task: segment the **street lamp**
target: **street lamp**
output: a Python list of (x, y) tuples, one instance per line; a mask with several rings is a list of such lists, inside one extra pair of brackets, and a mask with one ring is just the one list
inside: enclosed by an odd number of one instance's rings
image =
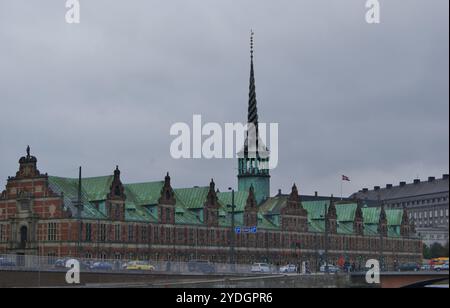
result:
[(232, 198), (231, 205), (229, 203), (226, 207), (231, 208), (231, 232), (230, 251), (230, 261), (232, 270), (234, 273), (235, 265), (235, 207), (236, 209), (235, 200), (235, 191), (230, 186), (227, 190), (231, 191)]
[(328, 231), (327, 212), (327, 205), (328, 204), (324, 203), (324, 215), (323, 213), (325, 227), (324, 230), (325, 235), (324, 238), (324, 255), (325, 267), (325, 271), (327, 274), (329, 269), (328, 262)]

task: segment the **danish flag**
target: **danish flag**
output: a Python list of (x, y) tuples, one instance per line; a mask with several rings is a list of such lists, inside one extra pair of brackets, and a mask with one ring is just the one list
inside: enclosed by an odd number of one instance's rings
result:
[(350, 178), (344, 175), (342, 175), (342, 181), (350, 181)]

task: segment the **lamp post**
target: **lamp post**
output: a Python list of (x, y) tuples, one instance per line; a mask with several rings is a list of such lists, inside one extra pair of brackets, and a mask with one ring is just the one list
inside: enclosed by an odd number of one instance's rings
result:
[(231, 268), (234, 273), (235, 265), (235, 207), (236, 209), (235, 200), (235, 191), (230, 186), (227, 190), (231, 191), (232, 198), (231, 205), (227, 205), (227, 207), (231, 208), (231, 229), (230, 250), (230, 258)]
[(328, 259), (328, 230), (327, 211), (327, 205), (325, 202), (324, 207), (324, 211), (325, 233), (324, 257), (325, 265), (325, 272), (327, 273), (329, 272)]

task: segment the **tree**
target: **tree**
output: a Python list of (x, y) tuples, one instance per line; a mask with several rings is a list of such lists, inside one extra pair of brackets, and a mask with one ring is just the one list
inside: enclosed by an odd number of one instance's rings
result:
[(433, 243), (430, 248), (430, 257), (433, 258), (443, 257), (448, 256), (448, 247), (446, 244), (447, 248), (446, 248), (439, 243)]
[(431, 255), (430, 248), (425, 244), (423, 244), (423, 258), (426, 259), (431, 259)]

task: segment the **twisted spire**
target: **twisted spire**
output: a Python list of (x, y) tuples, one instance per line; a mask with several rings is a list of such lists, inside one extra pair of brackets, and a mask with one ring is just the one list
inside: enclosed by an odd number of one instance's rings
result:
[(256, 128), (258, 125), (257, 102), (256, 97), (256, 89), (255, 85), (254, 66), (253, 62), (254, 46), (254, 33), (252, 29), (251, 33), (250, 44), (251, 62), (250, 79), (249, 94), (248, 117), (248, 123), (252, 123)]

